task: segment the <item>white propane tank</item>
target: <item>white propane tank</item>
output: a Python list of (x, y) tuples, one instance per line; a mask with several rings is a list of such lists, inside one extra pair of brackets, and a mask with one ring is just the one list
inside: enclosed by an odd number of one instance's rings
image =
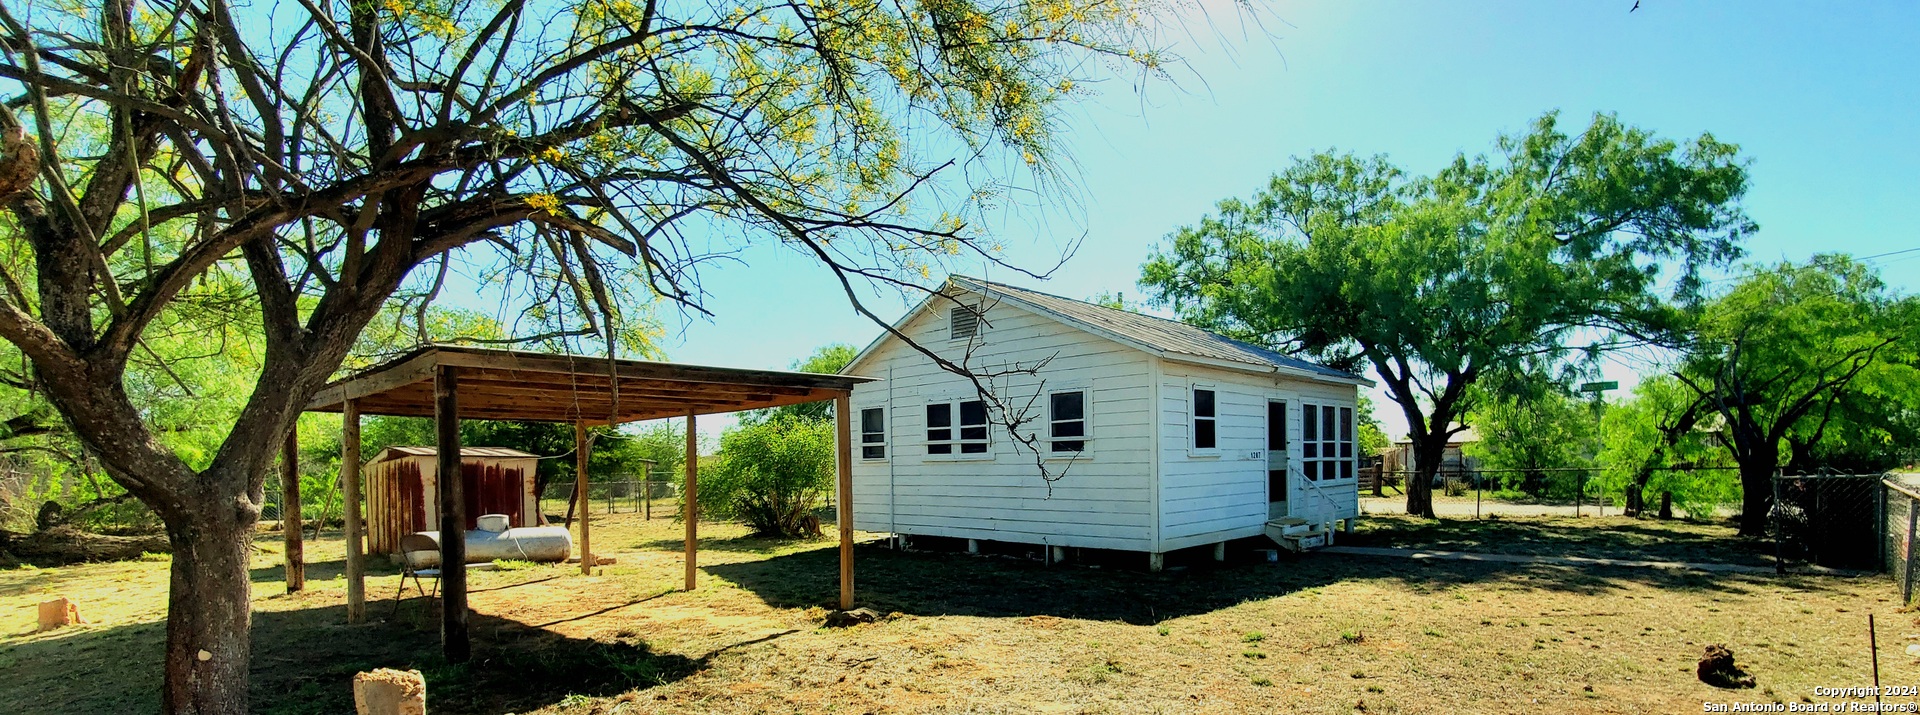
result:
[(509, 517), (504, 514), (487, 514), (476, 518), (476, 529), (480, 531), (497, 533), (506, 531), (512, 526)]
[[(512, 560), (542, 562), (564, 562), (571, 554), (571, 535), (566, 527), (558, 526), (509, 528), (498, 532), (477, 529), (466, 532), (466, 563), (485, 563), (497, 560)], [(439, 566), (438, 550), (415, 554), (412, 559), (416, 568), (430, 568)], [(438, 545), (439, 532), (419, 532), (435, 540)]]

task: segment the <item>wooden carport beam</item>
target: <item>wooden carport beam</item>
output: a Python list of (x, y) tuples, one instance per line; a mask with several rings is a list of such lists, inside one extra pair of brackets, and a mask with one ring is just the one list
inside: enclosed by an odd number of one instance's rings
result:
[(834, 400), (836, 427), (837, 507), (837, 524), (839, 535), (839, 606), (841, 610), (851, 609), (854, 601), (853, 547), (853, 514), (851, 472), (851, 458), (850, 397), (843, 393)]
[(345, 571), (347, 579), (347, 620), (351, 625), (365, 621), (365, 598), (363, 542), (363, 523), (361, 497), (361, 429), (359, 409), (355, 401), (347, 401), (343, 407), (341, 473), (344, 508), (346, 550), (345, 555)]
[(695, 412), (687, 411), (686, 418), (685, 482), (682, 496), (684, 517), (685, 589), (691, 591), (697, 587), (697, 572), (698, 514), (697, 499), (698, 477), (698, 451)]
[(590, 504), (588, 490), (588, 469), (591, 446), (586, 423), (578, 420), (575, 424), (575, 441), (576, 461), (575, 508), (579, 517), (579, 539), (581, 568), (583, 575), (591, 575), (595, 561), (590, 544)]
[(437, 464), (436, 480), (439, 495), (442, 614), (443, 655), (449, 663), (465, 663), (470, 657), (465, 550), (464, 504), (457, 385), (459, 368), (440, 364), (436, 369), (434, 378)]
[(281, 484), (282, 490), (280, 510), (283, 541), (285, 585), (288, 593), (303, 591), (305, 578), (302, 514), (298, 460), (297, 421), (283, 442), (282, 455)]

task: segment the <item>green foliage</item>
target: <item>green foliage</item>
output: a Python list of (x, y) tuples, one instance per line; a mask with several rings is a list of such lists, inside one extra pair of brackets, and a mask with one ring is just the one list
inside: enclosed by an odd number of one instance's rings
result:
[[(1483, 376), (1559, 364), (1608, 348), (1615, 330), (1654, 335), (1675, 327), (1664, 297), (1688, 298), (1698, 290), (1700, 270), (1737, 257), (1739, 241), (1754, 228), (1736, 202), (1746, 189), (1746, 171), (1733, 146), (1704, 135), (1683, 145), (1598, 114), (1582, 133), (1568, 136), (1549, 112), (1523, 135), (1500, 138), (1496, 156), (1460, 156), (1431, 177), (1410, 177), (1383, 157), (1369, 159), (1329, 152), (1298, 159), (1249, 200), (1228, 199), (1200, 223), (1176, 230), (1143, 268), (1142, 287), (1191, 323), (1252, 342), (1308, 354), (1340, 367), (1372, 367), (1406, 417), (1415, 443), (1436, 444), (1452, 423), (1473, 408), (1471, 386)], [(1409, 509), (1428, 515), (1426, 479), (1412, 479)], [(1580, 352), (1568, 348), (1570, 338), (1599, 335)], [(1437, 468), (1437, 457), (1418, 467)]]
[[(848, 365), (858, 353), (858, 349), (851, 345), (843, 343), (832, 343), (816, 349), (809, 357), (793, 362), (790, 367), (793, 371), (829, 374), (837, 373)], [(813, 402), (745, 412), (740, 415), (741, 422), (756, 423), (763, 422), (778, 416), (790, 416), (815, 420), (828, 419), (832, 402)]]
[(1103, 292), (1088, 298), (1086, 302), (1118, 310), (1133, 312), (1143, 312), (1144, 307), (1137, 300), (1129, 299), (1123, 290), (1113, 292)]
[(698, 500), (706, 513), (743, 520), (759, 535), (781, 537), (815, 535), (820, 527), (814, 512), (823, 505), (834, 481), (834, 423), (782, 414), (757, 423), (742, 422), (722, 435), (716, 461), (711, 467), (703, 465)]
[(1495, 394), (1478, 400), (1469, 420), (1481, 438), (1463, 445), (1465, 455), (1478, 459), (1483, 468), (1501, 471), (1501, 487), (1535, 496), (1571, 497), (1580, 483), (1581, 474), (1561, 470), (1592, 467), (1599, 417), (1588, 403), (1551, 388), (1531, 390), (1529, 394)]
[(1376, 407), (1371, 398), (1366, 392), (1362, 391), (1359, 395), (1356, 411), (1358, 423), (1357, 436), (1360, 450), (1363, 455), (1377, 455), (1391, 446), (1391, 440), (1382, 428), (1375, 414)]
[(1759, 476), (1782, 463), (1782, 443), (1787, 443), (1795, 468), (1881, 469), (1901, 462), (1899, 441), (1912, 435), (1916, 408), (1920, 403), (1920, 299), (1895, 293), (1867, 266), (1840, 255), (1821, 255), (1805, 265), (1749, 266), (1733, 289), (1703, 305), (1697, 323), (1695, 344), (1676, 376), (1722, 419), (1731, 455), (1746, 469)]
[(1700, 422), (1702, 412), (1696, 395), (1671, 376), (1658, 376), (1641, 381), (1630, 399), (1608, 405), (1602, 424), (1602, 448), (1597, 458), (1601, 469), (1595, 483), (1602, 495), (1624, 497), (1617, 502), (1626, 507), (1624, 496), (1636, 489), (1651, 502), (1657, 502), (1661, 493), (1672, 493), (1675, 505), (1693, 518), (1711, 518), (1718, 507), (1739, 499), (1738, 477), (1733, 471), (1713, 468), (1733, 465), (1731, 457), (1721, 445), (1719, 436)]
[[(597, 442), (590, 470), (595, 475), (614, 473), (632, 476), (623, 478), (640, 479), (647, 460), (653, 463), (646, 477), (652, 479), (672, 481), (681, 478), (685, 458), (685, 430), (683, 421), (663, 420), (640, 428), (636, 431), (624, 431), (616, 438), (604, 438)], [(605, 470), (602, 469), (601, 455), (604, 451), (607, 455), (608, 462)]]

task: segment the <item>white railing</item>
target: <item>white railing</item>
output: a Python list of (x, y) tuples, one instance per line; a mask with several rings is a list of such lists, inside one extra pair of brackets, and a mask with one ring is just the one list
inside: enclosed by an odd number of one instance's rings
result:
[(1337, 514), (1339, 510), (1339, 503), (1329, 496), (1325, 494), (1323, 489), (1316, 480), (1310, 480), (1305, 477), (1304, 472), (1296, 467), (1289, 465), (1289, 470), (1291, 474), (1299, 477), (1299, 483), (1306, 485), (1312, 489), (1315, 496), (1326, 502), (1332, 512)]

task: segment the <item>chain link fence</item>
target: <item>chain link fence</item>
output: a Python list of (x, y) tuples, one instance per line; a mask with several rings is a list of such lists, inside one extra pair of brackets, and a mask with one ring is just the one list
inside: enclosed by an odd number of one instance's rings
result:
[[(1470, 467), (1456, 463), (1445, 465), (1430, 480), (1437, 515), (1481, 519), (1493, 516), (1607, 516), (1633, 512), (1668, 517), (1719, 518), (1739, 512), (1736, 468), (1726, 467), (1659, 468), (1651, 471), (1648, 476), (1678, 474), (1721, 476), (1727, 485), (1723, 488), (1701, 488), (1679, 498), (1660, 489), (1661, 480), (1606, 479), (1602, 467), (1519, 469), (1497, 469)], [(1371, 465), (1361, 470), (1359, 486), (1363, 496), (1377, 499), (1403, 495), (1408, 480), (1416, 477), (1411, 470), (1387, 470)]]
[[(1771, 481), (1772, 506), (1767, 516), (1767, 544), (1781, 569), (1810, 566), (1852, 571), (1887, 571), (1896, 576), (1909, 600), (1920, 586), (1920, 575), (1908, 567), (1907, 557), (1920, 549), (1920, 475), (1822, 473), (1799, 475), (1776, 474)], [(1520, 470), (1482, 469), (1450, 465), (1431, 477), (1434, 511), (1441, 517), (1481, 519), (1520, 516), (1590, 516), (1637, 515), (1722, 520), (1737, 516), (1742, 509), (1737, 469), (1730, 467), (1702, 467), (1655, 470), (1646, 481), (1606, 477), (1597, 467)], [(1408, 471), (1381, 470), (1362, 473), (1361, 489), (1373, 498), (1397, 496), (1414, 475)], [(1679, 474), (1694, 479), (1693, 485), (1706, 485), (1692, 494), (1678, 495), (1659, 489), (1664, 484), (1686, 484), (1689, 480), (1661, 480)], [(1397, 503), (1383, 507), (1397, 512)]]
[(1808, 475), (1776, 475), (1773, 481), (1773, 505), (1769, 520), (1769, 530), (1776, 547), (1776, 556), (1780, 565), (1806, 564), (1837, 569), (1879, 571), (1883, 566), (1886, 521), (1883, 515), (1886, 490), (1881, 474), (1812, 474)]
[[(589, 509), (595, 514), (638, 513), (646, 519), (661, 518), (675, 518), (680, 508), (679, 482), (651, 480), (623, 480), (588, 482), (587, 487)], [(549, 520), (557, 523), (570, 515), (575, 495), (574, 481), (556, 479), (548, 483), (539, 498), (541, 512), (549, 516)]]
[(1920, 584), (1920, 573), (1915, 572), (1913, 558), (1920, 547), (1920, 500), (1920, 474), (1887, 475), (1880, 482), (1880, 508), (1881, 562), (1886, 570), (1900, 587), (1904, 604), (1914, 604), (1916, 586)]

